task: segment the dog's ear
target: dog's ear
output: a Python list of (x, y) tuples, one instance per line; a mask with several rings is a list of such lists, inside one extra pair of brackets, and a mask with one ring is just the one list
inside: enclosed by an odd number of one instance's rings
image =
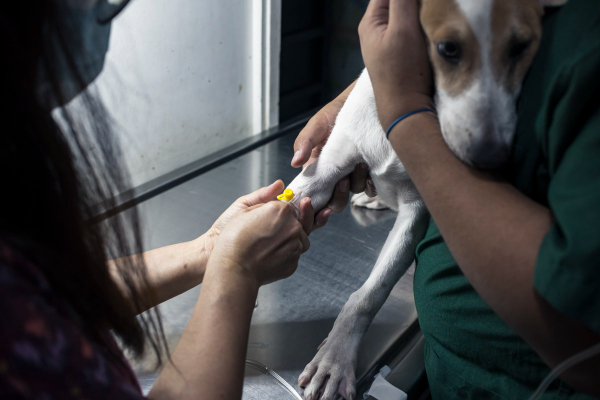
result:
[(540, 0), (540, 4), (544, 7), (555, 7), (562, 6), (568, 2), (568, 0)]

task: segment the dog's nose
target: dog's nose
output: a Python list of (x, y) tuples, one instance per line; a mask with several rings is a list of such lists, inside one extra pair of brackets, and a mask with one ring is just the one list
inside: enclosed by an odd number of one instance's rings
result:
[(507, 161), (510, 155), (510, 145), (500, 142), (488, 139), (472, 144), (469, 151), (469, 161), (476, 167), (482, 169), (491, 169), (498, 168)]

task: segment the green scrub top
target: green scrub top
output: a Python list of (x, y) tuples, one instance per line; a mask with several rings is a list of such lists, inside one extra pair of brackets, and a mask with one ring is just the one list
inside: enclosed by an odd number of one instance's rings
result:
[[(546, 300), (559, 311), (579, 321), (600, 334), (600, 213), (600, 0), (572, 0), (560, 9), (547, 9), (543, 22), (544, 33), (539, 51), (524, 83), (518, 106), (518, 125), (512, 157), (503, 173), (507, 180), (529, 197), (551, 208), (555, 221), (540, 248), (535, 271), (535, 287)], [(433, 399), (527, 399), (550, 370), (526, 342), (507, 326), (479, 296), (460, 270), (444, 242), (435, 222), (431, 219), (426, 236), (417, 249), (417, 266), (414, 279), (415, 300), (421, 327), (426, 338), (425, 362)], [(544, 399), (587, 399), (591, 397), (579, 393), (557, 379), (546, 393)]]

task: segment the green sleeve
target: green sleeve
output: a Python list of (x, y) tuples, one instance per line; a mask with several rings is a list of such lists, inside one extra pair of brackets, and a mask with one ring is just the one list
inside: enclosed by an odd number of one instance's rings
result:
[(540, 249), (535, 270), (535, 288), (557, 310), (583, 323), (596, 332), (600, 334), (600, 48), (588, 54), (563, 73), (562, 85), (550, 100), (555, 104), (546, 109), (544, 118), (547, 122), (546, 157), (550, 180), (548, 190), (548, 203), (555, 220)]

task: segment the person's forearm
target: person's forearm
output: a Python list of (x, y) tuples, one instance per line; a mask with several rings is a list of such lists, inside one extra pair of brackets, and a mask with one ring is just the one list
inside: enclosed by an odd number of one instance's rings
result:
[(344, 104), (350, 94), (354, 88), (356, 84), (357, 80), (355, 80), (341, 93), (336, 98), (336, 100), (340, 101)]
[(244, 370), (244, 366), (250, 322), (259, 286), (257, 282), (222, 264), (216, 268), (209, 268), (205, 278), (198, 301), (185, 331), (172, 357), (173, 365), (168, 362), (149, 394), (149, 398), (154, 400), (165, 399), (210, 399), (237, 400), (241, 399)]
[[(199, 238), (191, 241), (160, 248), (142, 253), (146, 265), (149, 287), (143, 289), (153, 291), (155, 302), (148, 306), (154, 306), (178, 295), (198, 285), (202, 282), (209, 255), (204, 246), (204, 235)], [(111, 260), (108, 264), (116, 282), (122, 285), (117, 269), (118, 260)], [(149, 298), (147, 292), (142, 292), (141, 295)], [(139, 310), (142, 312), (147, 310)]]
[[(443, 140), (435, 116), (421, 113), (408, 119), (390, 134), (391, 143), (410, 175), (458, 264), (475, 287), (485, 286), (480, 294), (503, 318), (514, 319), (519, 317), (513, 310), (515, 305), (531, 302), (532, 296), (534, 267), (541, 241), (551, 226), (552, 218), (549, 209), (527, 198), (510, 185), (496, 180), (486, 173), (478, 171), (466, 165), (453, 155)], [(506, 297), (507, 290), (514, 293)]]
[[(551, 227), (553, 218), (549, 209), (533, 201), (508, 184), (494, 179), (489, 175), (469, 167), (453, 155), (443, 140), (437, 120), (432, 114), (418, 114), (404, 121), (391, 132), (390, 139), (393, 147), (416, 185), (452, 254), (466, 277), (486, 302), (503, 320), (526, 340), (550, 366), (554, 366), (568, 357), (598, 341), (598, 337), (580, 323), (557, 312), (536, 292), (534, 285), (534, 274), (537, 256), (542, 240)], [(573, 374), (564, 374), (564, 378), (578, 380)], [(578, 368), (579, 377), (585, 376), (585, 369)]]

